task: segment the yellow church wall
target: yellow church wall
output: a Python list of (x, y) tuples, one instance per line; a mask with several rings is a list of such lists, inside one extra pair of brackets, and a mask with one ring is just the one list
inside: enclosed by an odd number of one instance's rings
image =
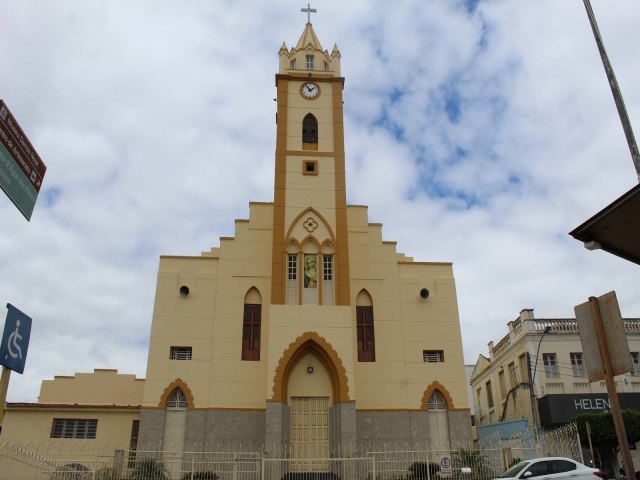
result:
[(137, 379), (135, 375), (119, 374), (117, 370), (107, 369), (95, 369), (93, 373), (77, 373), (73, 376), (57, 376), (52, 380), (43, 380), (39, 396), (39, 403), (114, 405), (140, 405), (144, 386), (144, 379)]

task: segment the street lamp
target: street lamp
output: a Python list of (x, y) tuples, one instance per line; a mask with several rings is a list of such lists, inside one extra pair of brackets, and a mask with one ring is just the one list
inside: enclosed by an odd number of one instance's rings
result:
[(545, 335), (550, 332), (551, 326), (547, 325), (544, 329), (538, 343), (532, 378), (530, 388), (530, 394), (532, 413), (532, 417), (534, 421), (535, 426), (538, 427), (540, 422), (539, 423), (539, 418), (536, 400), (536, 396), (534, 391), (535, 385), (535, 378), (536, 376), (539, 353), (542, 341)]

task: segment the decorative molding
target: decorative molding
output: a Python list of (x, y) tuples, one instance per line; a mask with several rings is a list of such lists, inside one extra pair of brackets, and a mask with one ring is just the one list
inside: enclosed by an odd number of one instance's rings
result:
[(428, 401), (433, 392), (437, 390), (444, 398), (447, 406), (447, 410), (460, 410), (454, 407), (452, 398), (448, 390), (440, 383), (436, 380), (431, 383), (424, 392), (421, 403), (421, 410), (428, 411)]
[(326, 369), (331, 380), (334, 404), (350, 402), (348, 383), (345, 369), (337, 353), (328, 341), (315, 332), (305, 332), (293, 341), (284, 352), (277, 366), (274, 377), (273, 396), (267, 401), (275, 401), (287, 403), (288, 399), (287, 391), (290, 376), (297, 362), (308, 353), (312, 353), (316, 355)]
[(193, 395), (190, 389), (186, 383), (180, 378), (176, 378), (172, 383), (170, 383), (164, 391), (162, 395), (158, 406), (162, 409), (166, 408), (166, 406), (168, 399), (171, 394), (176, 388), (180, 388), (184, 394), (187, 400), (187, 409), (194, 409), (195, 404)]

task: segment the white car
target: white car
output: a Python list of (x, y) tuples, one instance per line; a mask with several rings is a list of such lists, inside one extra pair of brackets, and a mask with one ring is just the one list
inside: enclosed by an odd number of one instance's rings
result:
[(559, 480), (563, 479), (572, 480), (599, 480), (595, 477), (605, 478), (605, 476), (597, 469), (586, 466), (569, 458), (557, 457), (545, 457), (526, 460), (520, 462), (514, 465), (497, 478), (503, 480), (507, 479), (520, 480), (525, 480), (530, 478), (538, 480)]

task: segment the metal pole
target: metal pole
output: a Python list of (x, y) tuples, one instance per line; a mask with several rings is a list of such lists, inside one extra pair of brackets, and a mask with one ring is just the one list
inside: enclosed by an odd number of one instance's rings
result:
[(6, 400), (11, 371), (11, 369), (3, 366), (2, 369), (2, 373), (0, 379), (0, 428), (2, 427), (5, 414)]
[(583, 0), (596, 42), (609, 83), (622, 125), (639, 182), (640, 182), (640, 155), (629, 118), (618, 83), (604, 47), (593, 11), (591, 7), (590, 0)]
[(611, 362), (610, 354), (607, 343), (599, 305), (597, 297), (589, 297), (589, 304), (595, 329), (597, 336), (604, 372), (608, 395), (610, 400), (613, 419), (619, 445), (623, 461), (623, 465), (627, 478), (633, 478), (635, 472), (629, 448), (628, 440), (621, 411), (618, 395), (616, 389)]

